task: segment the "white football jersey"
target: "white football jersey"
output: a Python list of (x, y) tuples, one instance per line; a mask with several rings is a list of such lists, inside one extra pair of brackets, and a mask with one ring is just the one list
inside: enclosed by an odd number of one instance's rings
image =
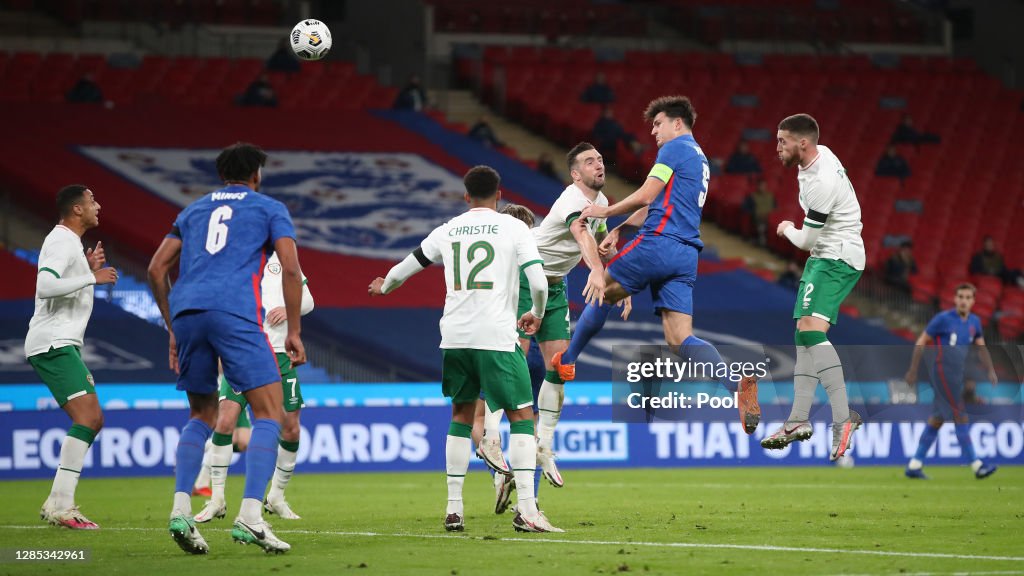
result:
[[(276, 251), (270, 258), (264, 268), (264, 274), (261, 282), (262, 302), (264, 309), (264, 322), (263, 327), (273, 348), (276, 353), (286, 353), (285, 342), (288, 324), (286, 320), (274, 327), (266, 320), (266, 316), (272, 309), (285, 306), (282, 283), (282, 269)], [(312, 310), (313, 304), (312, 297), (307, 285), (307, 279), (303, 275), (302, 282), (302, 293), (301, 310), (303, 315)]]
[(798, 179), (800, 192), (799, 202), (806, 215), (803, 225), (821, 229), (818, 239), (811, 248), (811, 257), (842, 260), (857, 270), (864, 270), (866, 261), (864, 245), (861, 236), (861, 210), (852, 184), (841, 162), (830, 149), (822, 145), (817, 145), (818, 157), (805, 168), (799, 168)]
[(435, 229), (420, 245), (424, 255), (433, 262), (443, 261), (447, 291), (443, 316), (440, 321), (441, 349), (471, 349), (513, 352), (519, 340), (516, 328), (520, 269), (528, 265), (542, 264), (533, 236), (527, 226), (516, 218), (485, 208), (474, 208)]
[[(581, 261), (582, 255), (579, 245), (569, 229), (570, 224), (579, 216), (581, 211), (588, 205), (608, 206), (608, 199), (600, 191), (593, 203), (575, 184), (570, 184), (555, 202), (541, 224), (533, 230), (539, 252), (544, 263), (545, 273), (550, 276), (565, 276)], [(593, 235), (606, 229), (605, 219), (589, 218), (587, 225)]]
[[(94, 286), (90, 285), (64, 296), (43, 299), (36, 295), (34, 315), (31, 319), (25, 342), (25, 357), (47, 352), (51, 347), (56, 348), (71, 345), (82, 347), (84, 335), (93, 308)], [(38, 264), (38, 274), (52, 274), (59, 278), (71, 278), (92, 274), (88, 261), (84, 253), (81, 238), (73, 231), (62, 225), (57, 225), (46, 237), (41, 248)]]

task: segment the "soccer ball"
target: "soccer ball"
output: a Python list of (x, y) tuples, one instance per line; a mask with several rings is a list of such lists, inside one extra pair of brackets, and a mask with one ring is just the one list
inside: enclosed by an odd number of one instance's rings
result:
[(330, 31), (326, 24), (318, 20), (312, 19), (306, 19), (296, 24), (290, 33), (290, 44), (295, 54), (301, 59), (309, 61), (315, 61), (324, 58), (329, 52), (332, 46), (332, 39)]

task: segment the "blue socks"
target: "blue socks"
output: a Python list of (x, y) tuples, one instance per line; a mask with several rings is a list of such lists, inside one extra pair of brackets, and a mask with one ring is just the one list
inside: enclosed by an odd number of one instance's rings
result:
[(961, 448), (962, 454), (968, 463), (972, 463), (977, 459), (969, 433), (970, 429), (970, 424), (955, 424), (955, 430), (958, 441)]
[[(976, 454), (970, 436), (970, 424), (955, 424), (955, 431), (961, 450), (963, 458), (970, 464), (977, 460)], [(939, 430), (930, 425), (926, 425), (923, 431), (914, 457), (916, 460), (923, 461), (927, 453), (936, 440)]]
[(201, 420), (193, 418), (189, 420), (182, 430), (176, 450), (175, 483), (175, 492), (183, 492), (191, 495), (193, 486), (202, 466), (205, 445), (213, 430)]
[(534, 391), (538, 391), (546, 375), (546, 370), (545, 361), (541, 354), (539, 345), (535, 341), (531, 346), (526, 358), (532, 387)]
[(926, 424), (919, 440), (919, 444), (915, 453), (914, 458), (919, 461), (923, 461), (931, 447), (934, 443), (938, 434), (938, 429)]
[(244, 498), (250, 498), (262, 501), (276, 466), (278, 441), (280, 434), (280, 426), (276, 421), (269, 419), (254, 419), (251, 436), (246, 458), (246, 474), (244, 492)]
[[(711, 362), (716, 368), (720, 366), (723, 361), (720, 354), (714, 345), (691, 334), (691, 335), (684, 340), (679, 349), (679, 354), (682, 359), (691, 359), (695, 362)], [(720, 381), (725, 388), (732, 392), (736, 391), (738, 387), (738, 382), (732, 382), (727, 373)]]
[(607, 303), (601, 306), (591, 303), (586, 306), (578, 321), (567, 351), (562, 354), (562, 364), (574, 364), (580, 354), (589, 342), (603, 327), (611, 310), (614, 305)]

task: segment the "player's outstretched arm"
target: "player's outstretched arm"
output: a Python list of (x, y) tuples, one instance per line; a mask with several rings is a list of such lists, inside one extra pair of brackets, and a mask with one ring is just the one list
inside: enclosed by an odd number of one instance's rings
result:
[(592, 270), (603, 270), (603, 264), (599, 253), (596, 239), (591, 233), (585, 222), (581, 218), (577, 218), (570, 226), (570, 231), (580, 248), (584, 263)]
[(922, 332), (916, 342), (914, 347), (910, 366), (905, 376), (905, 380), (909, 386), (914, 386), (917, 381), (918, 370), (924, 347), (930, 344), (933, 340), (931, 336), (926, 332)]
[(588, 304), (593, 301), (597, 301), (598, 305), (603, 304), (605, 284), (604, 277), (604, 267), (599, 254), (596, 241), (582, 218), (576, 218), (569, 227), (571, 232), (580, 248), (583, 260), (590, 269), (590, 273), (583, 293)]
[[(624, 230), (639, 230), (648, 216), (648, 207), (646, 206), (632, 214), (621, 224), (608, 233), (610, 238), (614, 232), (615, 235), (615, 241), (617, 242), (619, 234)], [(608, 237), (604, 240), (607, 241)]]
[(422, 248), (417, 248), (403, 260), (390, 269), (386, 278), (376, 278), (369, 286), (368, 293), (372, 296), (386, 295), (403, 284), (409, 278), (433, 263), (424, 253)]
[(637, 190), (624, 199), (611, 206), (606, 207), (594, 205), (587, 206), (582, 212), (581, 218), (593, 217), (602, 218), (631, 214), (650, 205), (658, 195), (665, 187), (665, 182), (657, 178), (648, 177), (643, 185)]
[(169, 367), (178, 374), (179, 370), (175, 336), (173, 332), (169, 307), (169, 294), (171, 287), (169, 275), (170, 271), (179, 261), (182, 243), (180, 238), (169, 236), (164, 239), (151, 259), (147, 272), (148, 282), (169, 334)]
[(306, 362), (305, 350), (301, 340), (301, 313), (303, 288), (302, 283), (302, 275), (298, 260), (297, 249), (294, 238), (288, 237), (281, 237), (275, 241), (274, 248), (282, 267), (282, 289), (288, 324), (285, 347), (293, 366), (299, 366)]

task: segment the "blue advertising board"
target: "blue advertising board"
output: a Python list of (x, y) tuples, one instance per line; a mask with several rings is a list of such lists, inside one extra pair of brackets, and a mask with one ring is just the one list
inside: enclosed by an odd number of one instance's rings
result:
[[(614, 423), (611, 405), (569, 405), (556, 431), (555, 446), (562, 468), (663, 467), (807, 465), (827, 465), (831, 436), (828, 426), (829, 407), (817, 405), (811, 415), (816, 431), (810, 440), (779, 451), (763, 451), (759, 440), (778, 425), (789, 411), (785, 406), (765, 406), (764, 420), (755, 435), (747, 436), (740, 428), (734, 410), (708, 409), (690, 411), (683, 422)], [(445, 438), (450, 417), (449, 406), (311, 407), (302, 412), (302, 430), (297, 472), (443, 471)], [(147, 410), (110, 410), (105, 413), (106, 424), (87, 456), (84, 474), (88, 477), (165, 476), (173, 474), (176, 442), (189, 413), (182, 409), (155, 409)], [(58, 463), (60, 446), (70, 422), (61, 410), (6, 412), (0, 420), (0, 479), (50, 478)], [(912, 454), (931, 407), (919, 405), (887, 406), (883, 416), (861, 406), (869, 421), (855, 434), (853, 453), (858, 465), (903, 465)], [(1020, 405), (988, 408), (985, 419), (972, 425), (972, 438), (978, 457), (999, 464), (1020, 463), (1024, 450), (1024, 420)], [(949, 423), (942, 429), (928, 463), (962, 464), (953, 428)], [(243, 471), (240, 457), (232, 467), (233, 472)], [(474, 459), (473, 466), (482, 470), (482, 464)]]

